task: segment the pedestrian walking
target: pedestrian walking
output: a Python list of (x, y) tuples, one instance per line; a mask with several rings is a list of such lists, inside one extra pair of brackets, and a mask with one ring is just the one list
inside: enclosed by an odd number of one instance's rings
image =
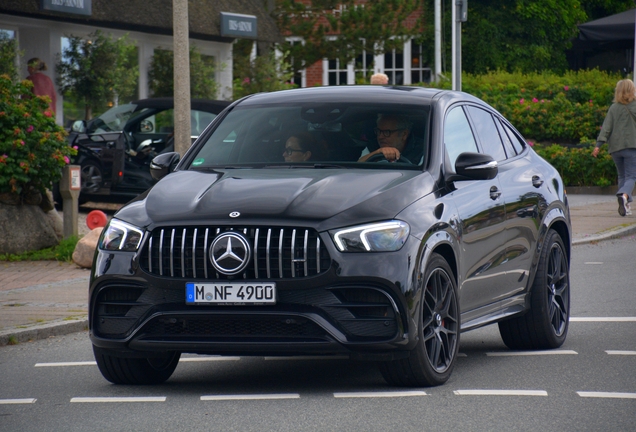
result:
[(633, 200), (632, 194), (636, 181), (636, 87), (633, 81), (629, 79), (619, 80), (616, 86), (613, 103), (609, 108), (596, 143), (596, 147), (591, 154), (596, 158), (598, 154), (603, 143), (608, 143), (608, 152), (612, 157), (618, 172), (618, 189), (617, 193), (618, 205), (618, 212), (621, 216), (632, 215), (630, 204)]

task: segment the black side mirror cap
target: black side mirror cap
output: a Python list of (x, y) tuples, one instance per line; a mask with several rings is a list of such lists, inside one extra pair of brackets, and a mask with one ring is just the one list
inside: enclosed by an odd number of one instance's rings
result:
[(176, 167), (180, 160), (180, 154), (176, 152), (167, 152), (169, 153), (164, 153), (157, 156), (152, 160), (149, 167), (152, 178), (157, 181), (164, 177), (168, 174), (174, 171)]
[(495, 178), (498, 173), (498, 164), (490, 155), (470, 152), (465, 152), (458, 156), (455, 163), (455, 173), (447, 177), (447, 181), (472, 180), (487, 180)]

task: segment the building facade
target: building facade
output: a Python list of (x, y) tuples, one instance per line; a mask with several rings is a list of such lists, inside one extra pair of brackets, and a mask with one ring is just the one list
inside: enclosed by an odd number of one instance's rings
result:
[[(55, 64), (62, 52), (65, 38), (70, 35), (84, 37), (98, 30), (116, 37), (126, 35), (138, 46), (139, 72), (138, 94), (139, 98), (149, 97), (148, 70), (155, 49), (173, 50), (173, 17), (172, 0), (1, 0), (0, 5), (0, 31), (4, 31), (17, 39), (19, 48), (24, 54), (19, 58), (21, 77), (27, 77), (26, 63), (29, 58), (38, 57), (48, 65), (47, 75), (55, 81)], [(263, 43), (275, 43), (281, 40), (276, 25), (269, 15), (262, 2), (258, 0), (189, 0), (189, 43), (196, 46), (200, 53), (214, 58), (216, 66), (215, 80), (219, 85), (218, 99), (232, 99), (232, 45), (238, 33), (224, 32), (222, 13), (249, 17), (250, 25), (248, 37)], [(57, 105), (57, 122), (63, 124), (63, 98), (58, 94)], [(246, 26), (235, 25), (235, 29), (240, 30)]]
[[(355, 59), (347, 64), (341, 64), (337, 58), (326, 58), (295, 72), (294, 83), (301, 87), (308, 87), (324, 85), (347, 85), (367, 82), (372, 73), (385, 73), (389, 78), (389, 83), (397, 85), (407, 85), (420, 82), (430, 82), (433, 77), (432, 68), (423, 55), (423, 47), (414, 40), (407, 40), (401, 48), (388, 50), (378, 56), (374, 54), (375, 50), (361, 51)], [(413, 29), (420, 25), (423, 12), (421, 8), (409, 15), (402, 25), (409, 29)], [(302, 38), (293, 35), (286, 35), (285, 39), (288, 44), (303, 44)], [(337, 16), (341, 11), (341, 7), (327, 12)], [(317, 24), (327, 25), (327, 19), (320, 19)], [(338, 33), (331, 33), (326, 37), (333, 38), (338, 38)], [(361, 0), (357, 2), (362, 8), (367, 1)], [(311, 2), (305, 1), (306, 5)]]

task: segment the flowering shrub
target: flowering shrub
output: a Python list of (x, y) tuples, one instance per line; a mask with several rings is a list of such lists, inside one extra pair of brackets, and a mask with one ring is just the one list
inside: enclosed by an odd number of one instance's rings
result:
[(42, 193), (62, 177), (62, 168), (70, 162), (69, 157), (76, 154), (76, 150), (68, 146), (64, 129), (55, 123), (55, 114), (48, 109), (49, 97), (32, 96), (32, 84), (29, 80), (13, 83), (8, 75), (1, 75), (0, 80), (0, 194), (9, 193), (23, 197), (35, 191)]
[[(462, 90), (481, 98), (500, 112), (527, 138), (543, 142), (558, 143), (577, 143), (596, 138), (608, 109), (612, 102), (615, 85), (622, 76), (595, 70), (569, 71), (562, 75), (547, 72), (526, 74), (502, 72), (492, 72), (482, 75), (462, 74)], [(451, 84), (447, 81), (437, 84), (444, 88), (450, 88)]]

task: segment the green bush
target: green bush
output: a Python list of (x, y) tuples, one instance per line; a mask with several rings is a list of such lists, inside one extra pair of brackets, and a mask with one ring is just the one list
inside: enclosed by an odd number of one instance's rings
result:
[[(492, 72), (481, 75), (463, 74), (462, 79), (462, 90), (483, 99), (504, 115), (527, 139), (552, 143), (580, 143), (597, 137), (604, 118), (611, 103), (616, 83), (622, 76), (596, 70), (569, 71), (562, 75), (547, 72), (526, 74), (502, 72)], [(445, 81), (435, 85), (444, 88), (451, 88), (451, 82)]]
[(13, 83), (8, 75), (1, 75), (0, 80), (0, 194), (18, 195), (21, 199), (35, 191), (43, 193), (55, 182), (61, 179), (63, 167), (69, 163), (69, 157), (76, 154), (76, 150), (68, 146), (64, 129), (55, 123), (55, 114), (48, 109), (49, 96), (33, 96), (31, 90), (33, 84), (29, 80)]
[(594, 148), (593, 143), (587, 143), (589, 144), (573, 147), (564, 146), (556, 144), (548, 145), (535, 144), (533, 148), (538, 154), (546, 160), (558, 170), (563, 180), (566, 187), (571, 186), (608, 186), (617, 184), (617, 173), (615, 165), (612, 158), (607, 152), (606, 146), (602, 147), (596, 159), (591, 154)]

